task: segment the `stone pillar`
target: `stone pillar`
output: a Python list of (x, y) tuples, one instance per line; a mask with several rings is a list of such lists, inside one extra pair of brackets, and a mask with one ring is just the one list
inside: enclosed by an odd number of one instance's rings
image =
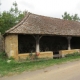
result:
[(37, 36), (36, 39), (36, 53), (39, 53), (40, 52), (39, 43), (39, 36)]
[(36, 41), (36, 54), (39, 54), (40, 52), (40, 48), (39, 41), (42, 36), (37, 35), (35, 36), (34, 37)]
[(68, 50), (71, 50), (71, 38), (73, 37), (67, 37), (68, 43)]
[(18, 35), (9, 35), (5, 36), (5, 51), (7, 54), (7, 55), (9, 58), (12, 57), (16, 60), (18, 60)]

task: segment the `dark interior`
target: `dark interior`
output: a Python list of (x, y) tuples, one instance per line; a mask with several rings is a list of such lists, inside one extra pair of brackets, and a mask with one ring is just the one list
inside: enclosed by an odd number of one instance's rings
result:
[[(66, 37), (56, 36), (42, 36), (39, 42), (40, 46), (40, 51), (53, 51), (54, 54), (59, 54), (59, 50), (67, 50), (68, 48), (68, 41)], [(19, 53), (28, 53), (35, 52), (36, 48), (36, 42), (35, 38), (31, 35), (18, 35), (18, 49)], [(80, 49), (80, 37), (72, 37), (71, 42), (71, 49)], [(36, 38), (36, 35), (35, 36)]]
[(71, 49), (80, 49), (80, 37), (72, 37), (71, 42)]
[(35, 40), (33, 36), (31, 35), (18, 35), (18, 52), (21, 53), (28, 53), (35, 52)]
[(59, 54), (59, 50), (67, 50), (68, 44), (67, 46), (68, 42), (67, 44), (67, 39), (65, 37), (55, 36), (43, 36), (40, 40), (40, 50), (43, 51), (53, 51), (55, 55), (56, 54)]

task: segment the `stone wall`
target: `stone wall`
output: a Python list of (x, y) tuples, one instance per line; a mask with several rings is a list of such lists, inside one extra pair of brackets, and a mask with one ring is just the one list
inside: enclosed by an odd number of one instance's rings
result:
[[(37, 58), (52, 58), (53, 60), (53, 52), (52, 51), (48, 51), (46, 52), (39, 52), (41, 53), (37, 55)], [(25, 53), (21, 54), (18, 54), (19, 59), (29, 59), (27, 58), (32, 59), (30, 58), (34, 59), (35, 57), (35, 53), (32, 53), (32, 56), (28, 55), (31, 53)]]
[(0, 32), (0, 52), (4, 51), (3, 50), (3, 41), (4, 43), (3, 38)]
[(53, 52), (51, 51), (47, 51), (45, 52), (40, 52), (39, 56), (37, 57), (40, 58), (52, 58), (53, 60)]
[(80, 52), (80, 49), (72, 49), (70, 50), (60, 50), (59, 53), (61, 57), (65, 57), (65, 55), (69, 54), (73, 54), (75, 52)]
[(10, 57), (12, 57), (16, 59), (18, 59), (18, 36), (16, 35), (7, 35), (5, 38), (5, 51), (10, 59)]

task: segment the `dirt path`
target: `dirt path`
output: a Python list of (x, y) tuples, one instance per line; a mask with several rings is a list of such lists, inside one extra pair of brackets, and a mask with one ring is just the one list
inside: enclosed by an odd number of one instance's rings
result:
[(80, 80), (80, 61), (77, 61), (73, 62), (69, 62), (62, 64), (53, 66), (43, 69), (30, 72), (25, 72), (19, 75), (15, 75), (13, 76), (0, 78), (0, 80)]

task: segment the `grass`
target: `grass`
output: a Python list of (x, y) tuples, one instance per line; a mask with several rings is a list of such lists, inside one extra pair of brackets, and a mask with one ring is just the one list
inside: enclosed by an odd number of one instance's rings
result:
[[(32, 61), (25, 61), (23, 62), (19, 61), (21, 62), (17, 61), (19, 62), (12, 60), (14, 59), (10, 59), (6, 58), (4, 53), (0, 53), (0, 77), (4, 76), (8, 75), (7, 76), (20, 73), (26, 71), (34, 70), (43, 68), (57, 64), (61, 64), (61, 63), (69, 61), (78, 60), (80, 59), (80, 55), (73, 56), (69, 55), (71, 56), (68, 55), (68, 57), (57, 59), (40, 59)], [(11, 60), (11, 62), (6, 62), (9, 60)]]

